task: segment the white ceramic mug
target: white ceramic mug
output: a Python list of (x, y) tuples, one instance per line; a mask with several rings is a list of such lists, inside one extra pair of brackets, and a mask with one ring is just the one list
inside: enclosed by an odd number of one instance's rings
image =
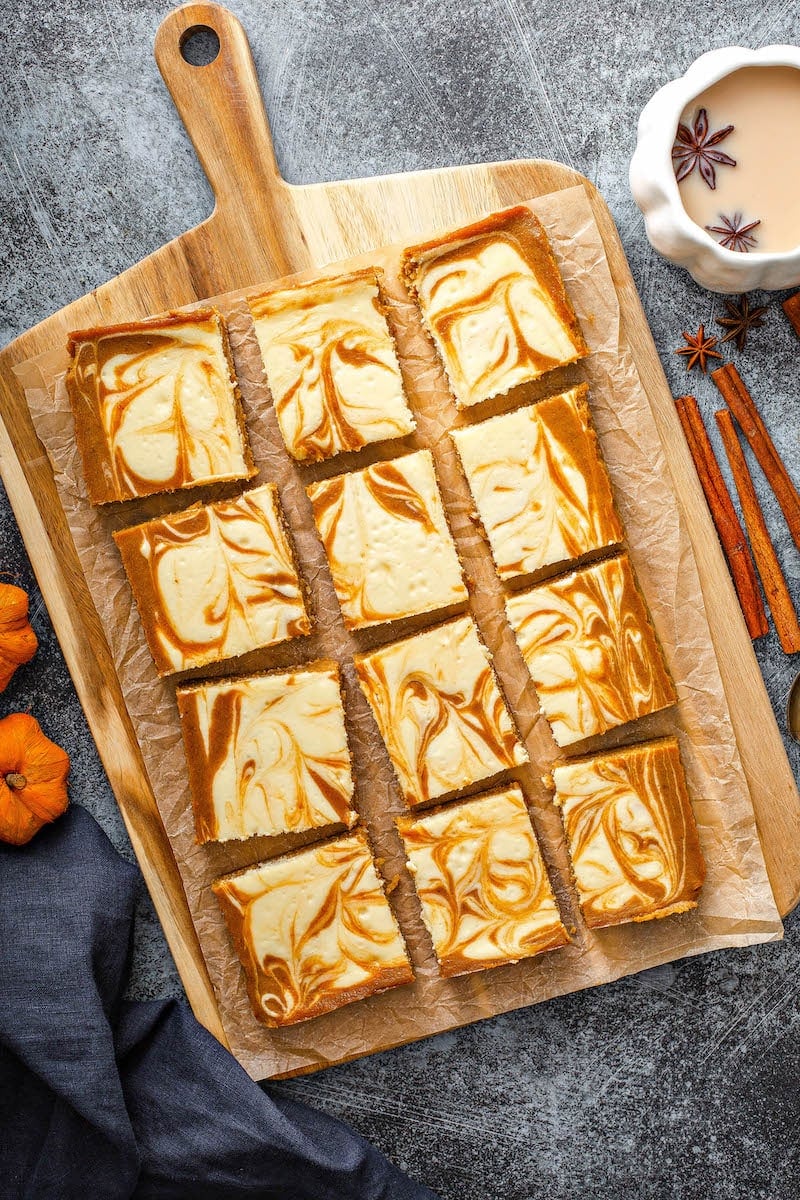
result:
[[(630, 165), (630, 185), (635, 200), (644, 215), (648, 239), (654, 248), (669, 260), (687, 269), (699, 285), (716, 292), (732, 294), (759, 288), (777, 290), (800, 284), (800, 246), (788, 252), (750, 252), (746, 254), (723, 247), (689, 217), (683, 206), (672, 160), (672, 149), (681, 115), (694, 99), (720, 80), (738, 69), (756, 66), (779, 66), (800, 68), (800, 46), (775, 45), (756, 50), (734, 47), (713, 50), (699, 57), (684, 75), (661, 88), (644, 108), (639, 119), (637, 146)], [(787, 153), (797, 153), (797, 147), (788, 147)]]

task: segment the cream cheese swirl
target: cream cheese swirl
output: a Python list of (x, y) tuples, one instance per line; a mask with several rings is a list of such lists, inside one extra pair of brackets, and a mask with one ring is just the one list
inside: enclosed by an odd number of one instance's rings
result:
[(213, 885), (243, 962), (255, 1016), (269, 1026), (281, 1026), (295, 1023), (413, 979), (403, 939), (382, 889), (364, 833), (360, 831), (265, 863), (236, 876), (220, 880)]
[(528, 957), (568, 942), (521, 792), (517, 785), (448, 807), (426, 816), (398, 821), (427, 927), (443, 974), (454, 975)]
[(510, 596), (506, 603), (508, 616), (533, 679), (541, 708), (550, 723), (556, 742), (562, 747), (675, 703), (676, 694), (664, 662), (663, 655), (626, 553)]

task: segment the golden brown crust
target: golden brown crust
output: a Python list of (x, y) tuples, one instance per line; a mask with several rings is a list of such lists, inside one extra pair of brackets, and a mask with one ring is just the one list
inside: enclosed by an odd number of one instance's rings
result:
[[(162, 317), (101, 327), (93, 327), (71, 332), (67, 344), (69, 363), (66, 378), (66, 387), (73, 415), (76, 441), (81, 457), (89, 499), (94, 504), (103, 504), (194, 487), (206, 482), (251, 478), (257, 473), (250, 450), (240, 392), (233, 362), (226, 322), (214, 307), (187, 313), (167, 313)], [(162, 349), (170, 331), (201, 326), (211, 322), (219, 333), (231, 389), (230, 395), (245, 469), (237, 471), (227, 470), (214, 477), (194, 479), (189, 464), (179, 461), (172, 478), (152, 480), (138, 478), (134, 484), (118, 463), (119, 447), (113, 448), (103, 418), (98, 390), (97, 373), (103, 344), (113, 339), (119, 352), (130, 339), (132, 354), (139, 355), (148, 347), (155, 350)]]
[(218, 833), (218, 824), (206, 783), (204, 766), (206, 759), (206, 749), (199, 726), (195, 695), (203, 689), (199, 687), (191, 689), (176, 689), (176, 700), (180, 719), (194, 820), (196, 841), (200, 844), (216, 840)]
[(321, 293), (328, 286), (361, 281), (375, 282), (379, 287), (383, 273), (377, 267), (368, 267), (341, 274), (322, 275), (311, 280), (303, 280), (286, 283), (280, 283), (247, 296), (248, 306), (255, 320), (263, 312), (268, 310), (269, 302), (274, 296), (286, 293), (312, 293), (315, 289)]
[[(316, 672), (335, 671), (340, 672), (340, 665), (338, 661), (332, 658), (318, 658), (308, 662), (303, 662), (295, 667), (282, 667), (250, 672), (246, 675), (248, 679), (273, 678), (285, 675), (291, 671)], [(176, 688), (176, 695), (188, 697), (209, 687), (235, 683), (241, 676), (237, 674), (226, 674), (207, 679), (191, 680), (180, 683)]]
[(237, 426), (241, 440), (247, 472), (242, 478), (246, 480), (253, 479), (259, 472), (253, 458), (247, 428), (241, 391), (235, 366), (226, 319), (217, 310), (213, 310), (219, 318), (223, 349), (228, 367), (229, 375), (233, 388), (235, 411)]
[(69, 332), (67, 345), (68, 353), (72, 354), (74, 347), (83, 342), (93, 341), (102, 336), (113, 336), (171, 327), (189, 326), (220, 315), (215, 307), (193, 309), (188, 312), (170, 311), (162, 315), (145, 318), (140, 321), (123, 322), (117, 324), (87, 327)]

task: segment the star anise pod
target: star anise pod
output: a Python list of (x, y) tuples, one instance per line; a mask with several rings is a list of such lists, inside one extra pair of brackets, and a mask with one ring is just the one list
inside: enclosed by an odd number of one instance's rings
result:
[(713, 149), (734, 130), (734, 126), (730, 125), (710, 134), (707, 109), (701, 108), (691, 128), (683, 123), (679, 123), (675, 142), (672, 149), (672, 159), (675, 166), (676, 178), (679, 183), (694, 171), (697, 166), (702, 177), (712, 191), (716, 188), (716, 177), (714, 163), (735, 166), (737, 161), (724, 152)]
[(761, 223), (759, 219), (744, 225), (742, 213), (736, 213), (731, 217), (720, 214), (721, 225), (715, 226), (705, 226), (707, 231), (718, 236), (719, 246), (740, 252), (749, 252), (750, 248), (757, 245), (757, 238), (750, 232)]
[(739, 350), (743, 350), (750, 330), (764, 326), (764, 315), (768, 310), (767, 306), (752, 308), (748, 296), (743, 294), (739, 296), (738, 300), (728, 300), (724, 303), (729, 316), (717, 318), (717, 323), (728, 331), (721, 339), (722, 343), (733, 341)]
[(710, 358), (721, 359), (722, 355), (715, 350), (718, 340), (714, 335), (706, 335), (703, 324), (701, 324), (696, 334), (692, 335), (683, 330), (682, 334), (687, 344), (674, 352), (679, 355), (685, 356), (687, 360), (687, 372), (697, 366), (706, 375), (708, 367), (707, 360)]

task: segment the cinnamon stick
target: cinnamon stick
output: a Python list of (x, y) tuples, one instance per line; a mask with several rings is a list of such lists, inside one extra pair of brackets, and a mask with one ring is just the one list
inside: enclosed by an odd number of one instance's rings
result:
[(678, 397), (675, 403), (693, 461), (732, 577), (749, 635), (752, 640), (768, 633), (768, 623), (750, 550), (715, 456), (694, 395)]
[(711, 376), (749, 443), (774, 493), (784, 515), (795, 545), (800, 549), (800, 495), (775, 447), (751, 396), (734, 365), (729, 363), (711, 372)]
[(796, 333), (800, 336), (800, 292), (796, 292), (785, 301), (782, 306)]
[(784, 577), (768, 532), (746, 461), (729, 410), (720, 410), (715, 416), (734, 478), (754, 556), (782, 648), (787, 654), (800, 651), (800, 624)]

